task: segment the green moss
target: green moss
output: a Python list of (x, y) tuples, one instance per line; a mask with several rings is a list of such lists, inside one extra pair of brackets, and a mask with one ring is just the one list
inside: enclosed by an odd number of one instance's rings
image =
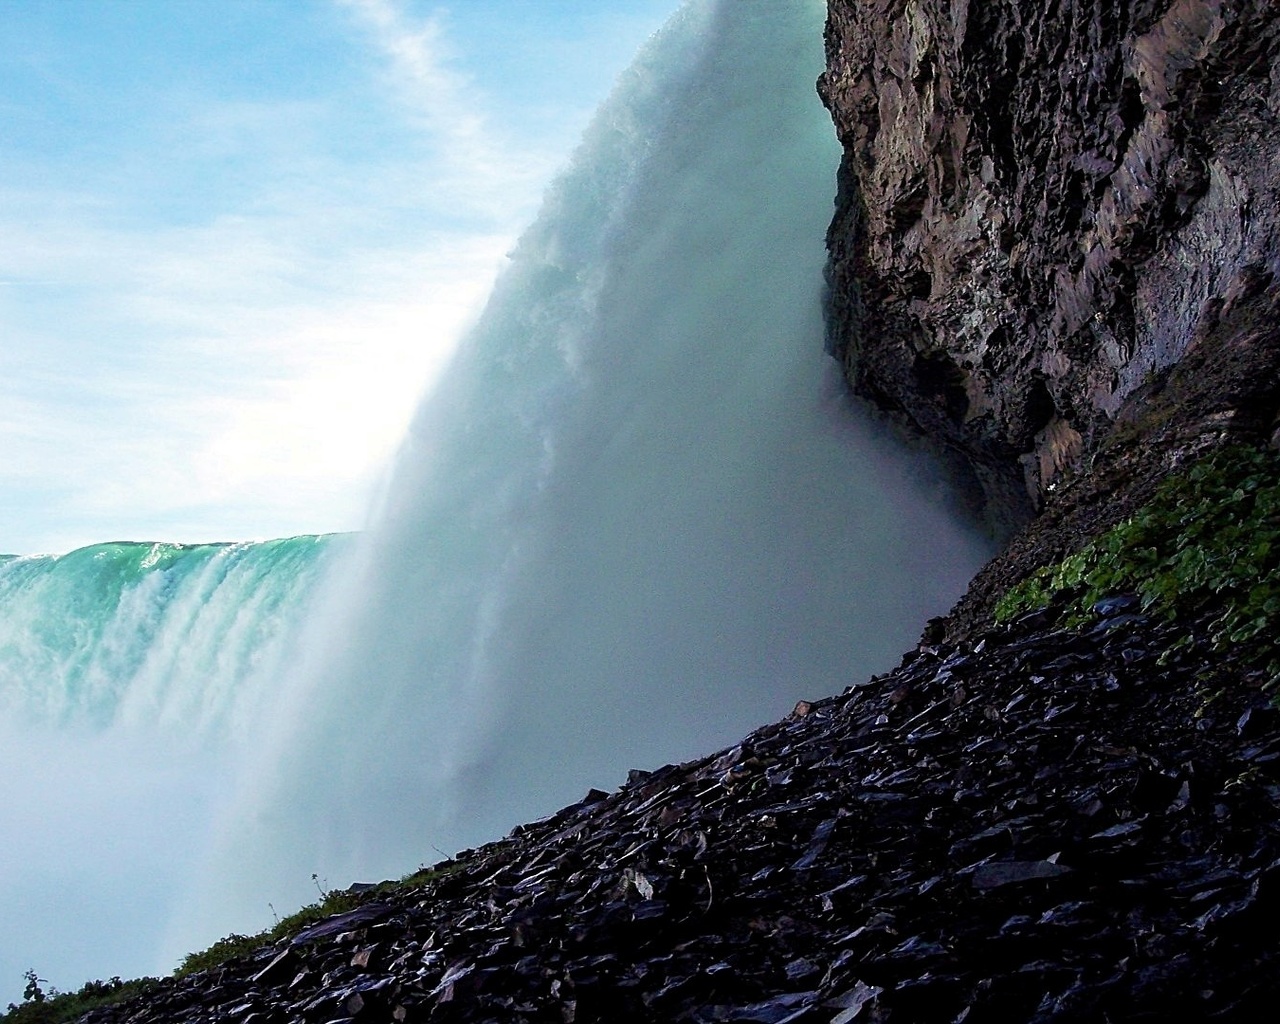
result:
[(1271, 649), (1270, 638), (1280, 634), (1280, 454), (1268, 449), (1230, 447), (1215, 452), (1163, 483), (1146, 507), (1056, 565), (1044, 567), (1005, 594), (994, 611), (1000, 623), (1028, 610), (1058, 603), (1066, 608), (1068, 625), (1087, 621), (1093, 604), (1104, 596), (1120, 593), (1138, 594), (1145, 612), (1171, 619), (1209, 613), (1211, 645), (1223, 651), (1247, 648), (1275, 682), (1280, 676), (1280, 657)]

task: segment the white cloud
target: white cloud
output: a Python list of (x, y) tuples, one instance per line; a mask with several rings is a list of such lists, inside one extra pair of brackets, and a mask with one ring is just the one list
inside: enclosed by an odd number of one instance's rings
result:
[[(92, 284), (91, 309), (46, 333), (31, 323), (0, 357), (0, 392), (7, 457), (0, 465), (0, 488), (25, 488), (45, 474), (62, 481), (68, 508), (106, 523), (155, 523), (169, 517), (182, 540), (356, 528), (362, 525), (367, 492), (403, 432), (416, 401), (477, 309), (511, 236), (435, 233), (415, 249), (403, 244), (358, 248), (335, 260), (316, 256), (317, 241), (280, 219), (239, 218), (204, 229), (153, 233), (69, 227), (22, 246), (35, 269)], [(242, 509), (219, 527), (216, 508)], [(77, 534), (73, 544), (105, 539)]]
[(484, 92), (475, 81), (454, 68), (455, 57), (445, 33), (445, 18), (440, 12), (416, 23), (395, 0), (337, 0), (343, 7), (353, 10), (387, 60), (387, 76), (391, 87), (418, 124), (438, 145), (436, 182), (452, 195), (495, 217), (514, 208), (522, 210), (521, 221), (526, 220), (545, 180), (563, 154), (531, 150), (526, 144), (517, 150), (491, 127), (478, 101)]
[[(52, 187), (0, 193), (0, 277), (10, 283), (0, 291), (0, 440), (7, 455), (0, 463), (0, 550), (54, 550), (121, 536), (192, 540), (359, 528), (376, 482), (423, 392), (480, 304), (517, 227), (511, 208), (531, 207), (537, 191), (526, 170), (507, 176), (500, 153), (468, 99), (475, 90), (446, 64), (440, 26), (433, 21), (414, 26), (389, 4), (360, 1), (352, 6), (376, 37), (375, 56), (405, 118), (404, 144), (351, 167), (316, 147), (313, 125), (351, 115), (296, 103), (204, 102), (188, 113), (180, 136), (203, 140), (199, 160), (222, 160), (248, 182), (244, 204), (165, 222), (131, 215), (114, 195)], [(280, 137), (265, 156), (254, 146), (273, 135)]]
[[(484, 49), (490, 39), (454, 40), (449, 33), (460, 20), (439, 10), (424, 17), (396, 0), (334, 0), (338, 74), (319, 76), (317, 88), (202, 89), (196, 76), (173, 88), (154, 82), (156, 110), (85, 144), (96, 159), (72, 164), (61, 150), (21, 150), (0, 168), (0, 483), (0, 551), (59, 550), (108, 538), (221, 539), (360, 527), (374, 486), (421, 393), (466, 325), (568, 146), (582, 111), (565, 112), (559, 122)], [(609, 76), (585, 35), (553, 75), (598, 88)], [(508, 51), (531, 67), (529, 51), (565, 41), (553, 19), (519, 8), (542, 33), (531, 41), (513, 28)], [(74, 78), (58, 95), (93, 98)], [(603, 13), (594, 31), (618, 30)], [(71, 76), (79, 65), (64, 60), (54, 64)]]

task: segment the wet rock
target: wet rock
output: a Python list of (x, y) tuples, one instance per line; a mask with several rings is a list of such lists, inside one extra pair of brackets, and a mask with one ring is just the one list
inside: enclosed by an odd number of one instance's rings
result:
[(370, 903), (349, 912), (339, 915), (303, 929), (293, 937), (292, 944), (298, 946), (326, 937), (351, 932), (353, 927), (371, 923), (390, 915), (394, 911), (389, 905), (381, 903)]
[[(1042, 32), (1043, 11), (1021, 0), (957, 4), (934, 0), (837, 0), (829, 6), (828, 67), (818, 85), (846, 150), (839, 207), (830, 232), (831, 344), (856, 389), (943, 446), (966, 453), (968, 483), (1005, 516), (1024, 517), (1070, 475), (1081, 471), (1118, 413), (1141, 422), (1158, 390), (1151, 379), (1218, 332), (1245, 340), (1253, 314), (1235, 297), (1256, 293), (1259, 266), (1275, 266), (1278, 167), (1256, 140), (1275, 136), (1280, 110), (1257, 97), (1273, 95), (1272, 54), (1279, 34), (1274, 6), (1263, 0), (1224, 5), (1206, 0), (1145, 0), (1116, 9), (1070, 0), (1055, 11), (1060, 32)], [(1256, 226), (1241, 230), (1236, 211), (1251, 198), (1264, 196)], [(1275, 290), (1258, 302), (1274, 316)]]
[(1047, 861), (1004, 861), (979, 865), (971, 874), (974, 887), (981, 890), (988, 890), (1022, 882), (1051, 879), (1070, 872), (1070, 867)]

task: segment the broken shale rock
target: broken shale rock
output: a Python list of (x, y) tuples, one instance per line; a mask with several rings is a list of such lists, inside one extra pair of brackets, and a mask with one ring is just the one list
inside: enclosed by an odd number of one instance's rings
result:
[[(89, 1014), (93, 1024), (255, 1020), (325, 1024), (337, 1021), (1029, 1021), (1255, 1019), (1280, 993), (1280, 956), (1266, 930), (1280, 903), (1280, 718), (1260, 691), (1243, 683), (1207, 704), (1198, 681), (1206, 653), (1194, 647), (1166, 655), (1176, 626), (1131, 622), (1105, 631), (1058, 629), (1041, 614), (956, 644), (922, 644), (893, 672), (759, 730), (723, 754), (659, 769), (603, 798), (598, 794), (446, 864), (434, 881), (376, 898), (354, 911), (215, 971), (165, 983), (146, 1000)], [(752, 772), (734, 777), (725, 768), (750, 763)]]

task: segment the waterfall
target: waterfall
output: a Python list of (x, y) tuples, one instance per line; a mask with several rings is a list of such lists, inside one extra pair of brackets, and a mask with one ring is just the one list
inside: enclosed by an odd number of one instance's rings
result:
[(694, 1), (680, 11), (626, 72), (513, 252), (484, 312), (415, 418), (378, 517), (314, 626), (306, 659), (289, 678), (221, 823), (184, 929), (228, 930), (275, 901), (305, 901), (313, 872), (334, 886), (402, 874), (623, 779), (627, 771), (703, 754), (784, 713), (800, 698), (829, 694), (890, 666), (928, 617), (946, 609), (986, 552), (956, 521), (929, 469), (893, 446), (847, 400), (835, 366), (824, 356), (820, 289), (839, 148), (812, 86), (821, 66), (822, 4), (816, 0), (761, 4)]
[(798, 700), (837, 692), (891, 666), (928, 617), (944, 611), (988, 552), (955, 518), (935, 468), (886, 437), (851, 400), (823, 346), (821, 281), (840, 150), (812, 86), (822, 64), (822, 0), (690, 0), (635, 58), (513, 251), (485, 309), (416, 415), (370, 529), (354, 538), (233, 545), (100, 545), (59, 558), (0, 559), (0, 823), (1, 827), (0, 965), (13, 986), (31, 965), (65, 989), (89, 976), (164, 971), (225, 933), (255, 931), (329, 887), (402, 875), (647, 768), (708, 753), (788, 711)]
[(105, 543), (57, 556), (0, 557), (0, 1004), (20, 997), (22, 971), (35, 967), (62, 989), (77, 986), (88, 977), (163, 971), (173, 964), (157, 953), (176, 897), (189, 883), (193, 867), (208, 841), (208, 821), (224, 795), (229, 772), (253, 737), (286, 667), (297, 659), (298, 628), (310, 601), (350, 538), (305, 536), (257, 543), (213, 544)]

